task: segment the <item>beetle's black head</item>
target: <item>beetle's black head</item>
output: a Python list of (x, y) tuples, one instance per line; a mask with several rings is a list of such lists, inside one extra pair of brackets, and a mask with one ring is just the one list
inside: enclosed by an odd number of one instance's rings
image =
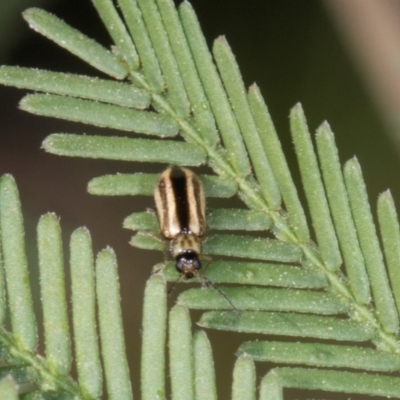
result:
[(185, 279), (189, 279), (193, 278), (201, 267), (201, 263), (198, 256), (197, 252), (191, 250), (183, 252), (176, 257), (176, 269), (184, 275)]

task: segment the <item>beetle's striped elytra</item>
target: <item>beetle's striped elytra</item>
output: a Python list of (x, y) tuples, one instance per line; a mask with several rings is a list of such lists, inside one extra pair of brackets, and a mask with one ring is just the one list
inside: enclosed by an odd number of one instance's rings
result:
[(192, 278), (201, 267), (199, 256), (201, 252), (202, 237), (206, 229), (205, 208), (205, 198), (202, 184), (196, 175), (190, 169), (174, 166), (166, 169), (161, 175), (155, 189), (155, 200), (158, 218), (161, 232), (165, 238), (170, 240), (170, 251), (176, 262), (176, 267), (179, 272), (183, 274), (186, 279)]

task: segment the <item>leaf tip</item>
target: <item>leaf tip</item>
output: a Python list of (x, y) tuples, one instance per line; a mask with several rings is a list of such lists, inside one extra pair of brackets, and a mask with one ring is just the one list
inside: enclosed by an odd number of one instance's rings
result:
[(62, 138), (63, 135), (61, 134), (51, 134), (44, 139), (41, 145), (41, 149), (42, 149), (47, 152), (54, 153), (56, 149), (57, 146), (55, 146), (56, 143), (58, 138)]
[(318, 129), (327, 130), (331, 131), (331, 128), (329, 122), (325, 120), (325, 121), (322, 122)]
[(220, 35), (214, 40), (213, 45), (213, 50), (214, 58), (217, 60), (227, 55), (231, 55), (232, 52), (229, 45), (225, 35)]
[(90, 180), (87, 185), (87, 192), (94, 195), (98, 194), (98, 184), (99, 180), (98, 178), (94, 178)]
[(306, 120), (304, 112), (304, 110), (301, 103), (299, 102), (298, 102), (291, 108), (289, 117), (292, 120), (300, 119), (301, 121), (305, 122)]
[(17, 192), (17, 187), (15, 179), (12, 174), (5, 174), (0, 177), (0, 192)]
[(15, 179), (12, 174), (7, 173), (0, 176), (0, 181), (3, 182), (11, 182), (15, 183)]
[(98, 253), (98, 256), (105, 257), (114, 257), (114, 259), (116, 255), (114, 249), (110, 246), (108, 245)]
[(181, 10), (185, 10), (185, 9), (189, 11), (194, 12), (193, 6), (192, 5), (188, 0), (184, 0), (179, 6), (180, 11)]
[(32, 15), (33, 14), (37, 11), (35, 10), (39, 10), (38, 8), (34, 7), (30, 7), (22, 12), (22, 15), (25, 20), (28, 21)]
[(354, 170), (359, 170), (361, 169), (360, 166), (358, 159), (356, 156), (353, 156), (353, 157), (346, 161), (344, 165), (344, 169), (347, 171)]
[(327, 121), (323, 121), (317, 129), (317, 135), (325, 135), (334, 136), (334, 134), (331, 129), (330, 125)]
[(297, 102), (292, 108), (292, 111), (300, 112), (304, 112), (301, 102)]
[(227, 42), (226, 35), (221, 35), (217, 37), (214, 42), (215, 43), (227, 44)]
[(258, 84), (255, 81), (254, 83), (250, 85), (248, 90), (250, 91), (248, 92), (252, 92), (256, 93), (260, 91)]
[(33, 110), (36, 108), (37, 104), (38, 96), (40, 96), (41, 95), (29, 94), (27, 95), (25, 95), (20, 101), (18, 105), (18, 108), (24, 111), (35, 113), (34, 112)]
[[(127, 229), (134, 230), (131, 227), (130, 219), (129, 215), (128, 217), (126, 217), (123, 221), (122, 225), (123, 229)], [(89, 186), (88, 188), (88, 192), (91, 193), (89, 190)]]
[(72, 234), (74, 235), (74, 234), (78, 235), (79, 234), (89, 235), (90, 233), (89, 229), (85, 226), (81, 226), (83, 227), (80, 227), (74, 230)]
[(393, 197), (392, 196), (391, 191), (389, 188), (378, 195), (378, 201), (388, 201), (388, 200), (392, 201)]
[(39, 223), (43, 223), (55, 221), (55, 222), (59, 223), (60, 219), (56, 214), (55, 212), (47, 212), (47, 213), (41, 216), (39, 220)]

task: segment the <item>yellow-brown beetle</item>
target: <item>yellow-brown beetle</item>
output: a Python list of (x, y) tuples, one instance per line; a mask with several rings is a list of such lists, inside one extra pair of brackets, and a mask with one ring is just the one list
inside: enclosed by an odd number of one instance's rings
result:
[(204, 190), (202, 184), (196, 175), (190, 169), (174, 166), (166, 169), (161, 175), (156, 186), (154, 195), (161, 232), (165, 238), (170, 240), (169, 250), (176, 261), (176, 267), (178, 271), (184, 275), (185, 279), (191, 279), (202, 266), (198, 256), (201, 252), (202, 237), (206, 229), (205, 208), (205, 201)]

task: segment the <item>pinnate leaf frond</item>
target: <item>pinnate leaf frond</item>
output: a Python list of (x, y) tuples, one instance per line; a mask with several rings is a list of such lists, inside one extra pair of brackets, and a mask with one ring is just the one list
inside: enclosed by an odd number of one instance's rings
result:
[[(301, 203), (276, 131), (260, 91), (255, 84), (246, 90), (232, 50), (224, 36), (216, 39), (210, 53), (193, 9), (187, 1), (176, 8), (171, 0), (118, 0), (116, 5), (110, 0), (92, 0), (114, 43), (111, 52), (44, 10), (30, 9), (23, 15), (31, 27), (111, 78), (107, 80), (12, 67), (0, 67), (0, 83), (47, 93), (27, 95), (20, 106), (29, 112), (122, 131), (124, 136), (103, 136), (54, 133), (44, 140), (43, 147), (48, 152), (67, 156), (194, 166), (207, 165), (215, 174), (200, 175), (208, 197), (230, 197), (236, 195), (243, 201), (243, 208), (209, 210), (208, 233), (202, 250), (213, 259), (203, 274), (194, 280), (213, 283), (206, 289), (195, 288), (183, 292), (169, 313), (169, 370), (173, 399), (216, 398), (210, 341), (202, 330), (192, 335), (189, 309), (205, 310), (197, 324), (204, 328), (259, 334), (262, 340), (242, 343), (233, 371), (232, 399), (253, 399), (257, 397), (256, 363), (266, 362), (276, 365), (261, 380), (258, 396), (261, 400), (282, 398), (283, 388), (291, 388), (400, 397), (400, 378), (393, 375), (400, 368), (399, 325), (400, 290), (399, 281), (400, 229), (391, 193), (386, 191), (378, 200), (378, 224), (374, 220), (359, 162), (354, 158), (341, 165), (332, 130), (326, 122), (321, 125), (314, 136), (310, 133), (304, 112), (299, 103), (290, 112), (290, 127), (307, 204)], [(166, 394), (165, 354), (167, 322), (166, 281), (176, 281), (179, 277), (171, 262), (156, 266), (146, 288), (144, 311), (141, 391), (143, 399), (165, 398)], [(28, 353), (35, 350), (37, 334), (26, 277), (26, 263), (23, 254), (7, 250), (11, 244), (3, 237), (4, 268), (13, 334)], [(151, 195), (158, 175), (140, 173), (99, 176), (89, 182), (89, 192), (98, 195)], [(137, 232), (130, 243), (138, 248), (164, 250), (154, 212), (143, 211), (126, 217), (124, 227)], [(50, 342), (46, 360), (62, 373), (68, 372), (71, 361), (68, 337), (60, 335), (52, 338), (63, 349), (62, 356), (53, 358)], [(116, 361), (103, 355), (108, 390), (112, 392), (118, 376), (126, 384), (116, 385), (128, 396), (126, 365), (122, 363), (119, 370), (107, 367)], [(99, 278), (97, 289), (108, 280), (116, 281), (114, 258), (108, 249), (98, 257)], [(101, 314), (113, 306), (90, 284), (90, 304), (97, 297), (100, 310), (101, 347), (109, 348), (109, 333), (102, 323)], [(61, 252), (53, 245), (55, 259), (45, 260), (59, 271), (49, 278), (61, 288)], [(98, 393), (99, 381), (93, 382), (77, 361), (79, 376), (92, 393)], [(16, 231), (10, 236), (21, 237), (18, 217), (9, 225)], [(53, 233), (57, 236), (55, 216), (45, 216), (42, 223), (54, 224)], [(14, 289), (24, 297), (24, 310), (13, 297)], [(2, 231), (7, 226), (10, 215), (0, 213)], [(95, 359), (97, 353), (83, 355), (87, 349), (77, 347), (84, 358)], [(285, 336), (285, 341), (268, 341), (270, 335)], [(102, 275), (103, 264), (109, 266), (108, 275)], [(22, 312), (22, 318), (12, 319), (15, 312)], [(63, 324), (49, 319), (45, 324)], [(146, 134), (147, 138), (137, 138), (134, 134)], [(7, 262), (19, 265), (14, 271)], [(0, 285), (0, 295), (4, 297), (4, 286)], [(116, 286), (108, 288), (116, 296)], [(89, 267), (87, 279), (93, 281)], [(118, 311), (115, 324), (120, 326)], [(60, 298), (57, 305), (65, 308)], [(0, 309), (2, 319), (6, 308)]]

